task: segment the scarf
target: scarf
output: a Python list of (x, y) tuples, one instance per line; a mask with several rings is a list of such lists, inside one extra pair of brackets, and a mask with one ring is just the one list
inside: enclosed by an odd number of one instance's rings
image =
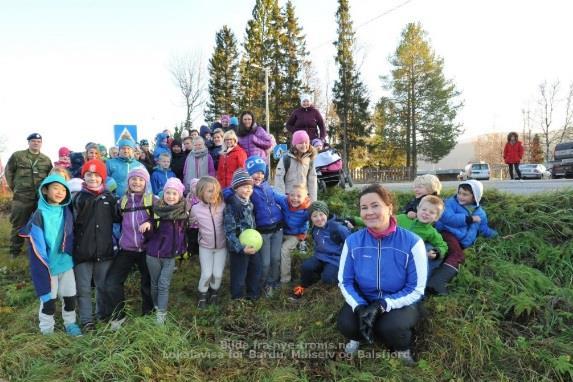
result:
[(370, 228), (367, 229), (370, 234), (377, 240), (379, 240), (390, 235), (396, 231), (397, 227), (397, 222), (395, 217), (391, 215), (389, 225), (385, 230), (381, 231), (377, 231), (373, 230)]
[(199, 178), (209, 175), (208, 149), (205, 147), (200, 150), (191, 150), (186, 160), (186, 172), (187, 177), (184, 179), (190, 179)]
[(153, 210), (156, 216), (160, 220), (187, 220), (187, 211), (185, 199), (181, 198), (179, 202), (173, 205), (168, 205), (162, 200), (155, 204)]
[(89, 189), (84, 181), (82, 184), (82, 191), (84, 191), (96, 196), (100, 195), (105, 191), (105, 187), (103, 183), (103, 181), (97, 189)]
[(311, 202), (309, 197), (307, 196), (303, 202), (297, 207), (292, 207), (289, 200), (287, 199), (288, 206), (290, 211), (297, 211), (303, 209), (308, 209), (310, 206)]

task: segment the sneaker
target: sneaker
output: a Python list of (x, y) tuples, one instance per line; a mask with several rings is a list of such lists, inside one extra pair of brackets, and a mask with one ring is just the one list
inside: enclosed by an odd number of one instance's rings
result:
[(303, 286), (299, 285), (293, 289), (293, 294), (288, 298), (295, 301), (297, 301), (303, 296), (305, 289)]
[(406, 366), (413, 366), (417, 365), (411, 354), (411, 352), (408, 348), (408, 350), (402, 351), (397, 351), (395, 352), (397, 357), (397, 359), (401, 360)]
[(360, 344), (360, 342), (355, 340), (350, 340), (345, 346), (345, 352), (349, 355), (353, 355), (358, 351)]
[(54, 334), (54, 329), (52, 328), (50, 329), (46, 329), (40, 332), (42, 333), (42, 334), (46, 336), (50, 336)]
[(212, 305), (217, 305), (219, 301), (218, 294), (218, 290), (211, 290), (211, 292), (209, 298), (209, 304)]
[(83, 336), (80, 328), (76, 323), (73, 323), (66, 326), (65, 325), (65, 330), (67, 334), (73, 337)]
[(306, 253), (307, 251), (307, 245), (306, 241), (299, 241), (297, 245), (297, 250), (302, 253)]
[(268, 298), (272, 298), (274, 294), (274, 288), (272, 286), (268, 285), (266, 286), (265, 286), (263, 291), (266, 297)]
[(112, 331), (118, 331), (126, 320), (126, 317), (122, 317), (124, 318), (116, 320), (111, 320), (110, 323), (110, 327)]
[(156, 323), (161, 326), (164, 325), (164, 324), (166, 320), (167, 312), (156, 311)]
[(82, 331), (85, 333), (92, 332), (96, 330), (96, 327), (94, 323), (92, 322), (88, 322), (83, 324), (82, 325)]
[(207, 307), (207, 303), (208, 295), (206, 292), (204, 293), (199, 292), (198, 297), (198, 301), (197, 305), (198, 309), (204, 309)]

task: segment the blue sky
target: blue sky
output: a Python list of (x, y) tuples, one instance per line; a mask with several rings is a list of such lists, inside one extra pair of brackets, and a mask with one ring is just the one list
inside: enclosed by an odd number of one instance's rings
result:
[[(100, 0), (96, 1), (66, 0), (0, 0), (0, 134), (7, 146), (1, 156), (4, 162), (12, 151), (26, 146), (25, 137), (36, 130), (44, 135), (44, 151), (54, 159), (61, 144), (79, 151), (88, 140), (111, 145), (113, 124), (138, 124), (140, 135), (150, 138), (154, 133), (183, 119), (184, 109), (168, 70), (172, 57), (201, 51), (205, 65), (212, 52), (216, 31), (227, 23), (241, 41), (255, 1)], [(379, 76), (389, 72), (388, 58), (398, 44), (401, 31), (408, 22), (421, 21), (437, 54), (444, 58), (446, 75), (454, 80), (461, 91), (466, 105), (460, 116), (468, 137), (484, 132), (521, 129), (521, 108), (534, 108), (538, 84), (544, 80), (561, 79), (563, 91), (573, 78), (573, 61), (568, 27), (572, 8), (566, 1), (499, 1), (487, 0), (476, 2), (448, 0), (351, 0), (351, 13), (357, 30), (358, 58), (362, 76), (374, 101), (383, 93)], [(336, 37), (335, 13), (338, 3), (334, 0), (294, 1), (297, 15), (307, 37), (307, 43), (316, 70), (322, 79), (324, 87), (335, 78), (334, 49), (331, 43)], [(373, 20), (377, 16), (404, 3), (399, 9)]]

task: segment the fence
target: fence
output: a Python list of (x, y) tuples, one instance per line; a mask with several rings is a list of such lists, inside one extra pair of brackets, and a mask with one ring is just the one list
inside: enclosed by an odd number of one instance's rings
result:
[(382, 169), (378, 168), (372, 168), (350, 169), (350, 175), (354, 183), (361, 184), (366, 184), (378, 182), (401, 182), (413, 179), (413, 173), (412, 168), (403, 167), (401, 168), (386, 168)]

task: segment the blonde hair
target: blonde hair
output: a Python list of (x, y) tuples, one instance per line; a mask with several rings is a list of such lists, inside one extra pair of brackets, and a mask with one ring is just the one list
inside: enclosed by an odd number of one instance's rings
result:
[(438, 215), (437, 218), (438, 220), (441, 216), (444, 210), (444, 204), (441, 198), (438, 197), (434, 195), (427, 195), (421, 198), (418, 208), (423, 204), (421, 203), (427, 203), (437, 207), (438, 211)]
[(56, 174), (61, 175), (67, 181), (71, 179), (71, 176), (69, 172), (66, 168), (60, 166), (57, 166), (53, 167), (49, 174), (49, 175)]
[(434, 194), (439, 195), (441, 191), (442, 187), (440, 180), (434, 175), (430, 174), (425, 174), (416, 177), (413, 182), (414, 187), (419, 185), (426, 187), (430, 194)]
[[(205, 147), (206, 147), (205, 141), (204, 141), (202, 137), (199, 136), (194, 138), (193, 137), (192, 142), (193, 147), (197, 142), (201, 142), (202, 146)], [(195, 148), (191, 149), (194, 150), (194, 149)]]
[(171, 160), (171, 156), (170, 154), (166, 152), (163, 152), (159, 154), (158, 159), (165, 158), (167, 158)]
[(216, 208), (222, 204), (221, 187), (217, 179), (211, 176), (204, 176), (199, 179), (196, 186), (196, 190), (195, 194), (200, 200), (207, 204), (211, 203), (205, 199), (205, 194), (207, 190), (210, 186), (214, 186), (214, 192), (216, 196), (216, 200), (214, 204)]
[(236, 133), (232, 130), (228, 130), (228, 131), (224, 133), (223, 138), (224, 142), (223, 143), (223, 151), (227, 151), (228, 148), (225, 142), (226, 139), (232, 139), (236, 142), (238, 142), (238, 139)]
[(291, 189), (293, 190), (297, 190), (297, 189), (302, 191), (305, 196), (308, 192), (308, 189), (306, 185), (301, 183), (302, 184), (297, 184), (293, 185)]

